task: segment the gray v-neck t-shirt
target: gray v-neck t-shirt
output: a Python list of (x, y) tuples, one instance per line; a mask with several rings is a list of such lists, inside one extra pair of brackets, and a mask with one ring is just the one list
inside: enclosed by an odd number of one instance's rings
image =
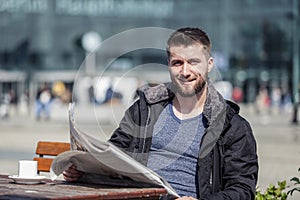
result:
[(181, 120), (175, 116), (171, 103), (161, 113), (154, 127), (152, 142), (149, 158), (147, 166), (167, 180), (170, 184), (180, 196), (191, 196), (196, 198), (198, 197), (197, 190), (198, 185), (197, 170), (197, 161), (202, 137), (205, 131), (202, 114), (192, 118)]

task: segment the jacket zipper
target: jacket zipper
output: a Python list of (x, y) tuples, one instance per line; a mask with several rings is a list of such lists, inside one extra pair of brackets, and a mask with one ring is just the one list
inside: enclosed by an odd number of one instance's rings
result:
[(144, 153), (145, 145), (146, 141), (147, 133), (148, 124), (150, 119), (150, 110), (148, 105), (148, 111), (147, 118), (144, 131), (144, 136), (143, 140), (142, 153)]

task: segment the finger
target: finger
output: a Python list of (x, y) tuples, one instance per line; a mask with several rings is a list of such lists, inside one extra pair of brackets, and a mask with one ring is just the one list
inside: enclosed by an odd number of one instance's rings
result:
[(70, 173), (74, 173), (75, 175), (75, 173), (78, 174), (78, 173), (82, 174), (82, 171), (77, 170), (77, 167), (73, 165), (70, 167), (66, 170), (64, 170)]
[(63, 175), (67, 177), (72, 177), (70, 178), (74, 177), (78, 177), (77, 178), (81, 176), (83, 174), (78, 171), (75, 171), (67, 170), (63, 172)]
[(81, 177), (79, 175), (69, 174), (66, 172), (63, 173), (63, 178), (68, 182), (74, 182), (79, 181), (77, 180)]
[(69, 182), (74, 182), (78, 180), (78, 178), (73, 178), (65, 176), (63, 176), (66, 181)]
[(66, 171), (66, 172), (74, 174), (81, 174), (82, 172), (76, 169), (70, 168), (64, 171)]

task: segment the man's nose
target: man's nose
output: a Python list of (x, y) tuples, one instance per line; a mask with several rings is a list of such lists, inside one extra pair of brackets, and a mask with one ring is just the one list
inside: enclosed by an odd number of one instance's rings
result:
[(182, 75), (186, 76), (187, 75), (189, 74), (190, 67), (188, 63), (186, 62), (184, 62), (182, 68)]

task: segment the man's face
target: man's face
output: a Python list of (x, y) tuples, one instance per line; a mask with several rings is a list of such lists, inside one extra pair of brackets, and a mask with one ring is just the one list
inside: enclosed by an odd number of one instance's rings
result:
[(196, 44), (188, 46), (171, 46), (170, 48), (169, 67), (171, 79), (176, 91), (180, 95), (184, 97), (190, 97), (203, 91), (206, 85), (208, 72), (210, 72), (213, 66), (213, 59), (208, 56), (208, 51), (204, 50), (203, 45), (199, 44)]

